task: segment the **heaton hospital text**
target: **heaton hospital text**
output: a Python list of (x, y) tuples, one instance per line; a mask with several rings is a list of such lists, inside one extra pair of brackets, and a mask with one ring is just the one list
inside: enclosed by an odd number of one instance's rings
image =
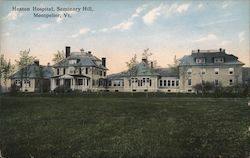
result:
[(87, 7), (81, 7), (83, 8), (77, 7), (38, 7), (34, 6), (30, 8), (31, 7), (19, 7), (13, 6), (12, 9), (12, 11), (29, 11), (44, 12), (53, 12), (55, 11), (60, 12), (64, 11), (66, 12), (70, 11), (79, 12), (82, 10), (83, 11), (87, 10), (85, 8)]

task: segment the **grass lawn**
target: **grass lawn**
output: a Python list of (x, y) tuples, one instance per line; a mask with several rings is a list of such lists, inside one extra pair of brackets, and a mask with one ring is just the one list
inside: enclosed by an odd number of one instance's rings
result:
[(56, 158), (85, 157), (247, 157), (250, 152), (250, 132), (247, 130), (250, 125), (250, 107), (247, 106), (247, 99), (241, 98), (208, 98), (162, 97), (148, 98), (136, 97), (127, 98), (111, 97), (2, 97), (0, 108), (0, 148), (3, 156), (8, 158), (23, 157), (29, 158), (31, 153), (35, 158), (46, 157)]

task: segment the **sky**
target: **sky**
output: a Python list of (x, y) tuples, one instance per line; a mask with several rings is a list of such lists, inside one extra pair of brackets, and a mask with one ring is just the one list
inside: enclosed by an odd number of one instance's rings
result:
[[(166, 67), (174, 62), (174, 57), (180, 58), (191, 53), (192, 50), (203, 50), (224, 48), (228, 54), (232, 54), (238, 57), (248, 67), (250, 63), (250, 31), (250, 0), (228, 1), (230, 0), (222, 1), (217, 0), (203, 1), (194, 0), (192, 1), (183, 1), (179, 0), (175, 1), (151, 1), (143, 0), (103, 1), (99, 0), (93, 1), (31, 1), (14, 1), (0, 0), (0, 52), (13, 63), (19, 58), (20, 51), (26, 50), (30, 50), (30, 54), (40, 60), (40, 63), (45, 65), (49, 62), (53, 65), (52, 59), (54, 54), (58, 51), (65, 50), (65, 46), (70, 46), (72, 52), (79, 52), (82, 48), (86, 51), (90, 51), (99, 58), (106, 57), (109, 74), (119, 72), (125, 70), (127, 61), (136, 54), (139, 62), (144, 50), (148, 48), (152, 55), (149, 59), (157, 61), (157, 65), (161, 67)], [(45, 14), (58, 14), (62, 17), (34, 17), (34, 13)], [(15, 11), (12, 7), (21, 8), (30, 8), (30, 11)], [(53, 7), (55, 11), (42, 11), (44, 9)], [(81, 8), (79, 12), (67, 8)], [(33, 7), (41, 8), (40, 11), (33, 11)], [(57, 10), (57, 7), (64, 8), (65, 10)], [(64, 14), (72, 16), (64, 18)], [(88, 9), (83, 10), (83, 6)]]

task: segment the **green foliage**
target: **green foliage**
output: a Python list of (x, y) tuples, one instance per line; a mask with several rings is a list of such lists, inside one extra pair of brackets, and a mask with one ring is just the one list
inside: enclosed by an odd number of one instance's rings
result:
[(77, 97), (62, 97), (3, 97), (2, 99), (0, 120), (1, 124), (0, 129), (0, 148), (4, 157), (29, 157), (30, 154), (36, 157), (61, 158), (76, 157), (188, 157), (247, 157), (250, 151), (250, 133), (248, 130), (250, 119), (250, 110), (247, 104), (248, 100), (243, 98), (220, 98), (166, 97), (149, 98), (146, 100), (142, 97), (125, 98), (119, 97), (89, 97), (85, 96)]
[(59, 52), (61, 51), (57, 51), (56, 55), (55, 53), (53, 59), (52, 60), (55, 64), (63, 60), (64, 58), (65, 60), (65, 56), (64, 51)]
[(25, 67), (27, 67), (27, 65), (32, 64), (34, 61), (36, 57), (31, 56), (29, 55), (30, 51), (30, 49), (28, 50), (20, 51), (20, 55), (19, 60), (16, 60), (16, 65), (17, 63), (18, 70), (22, 70), (22, 68), (24, 72), (25, 70), (24, 71)]
[(14, 65), (11, 65), (11, 64), (10, 60), (8, 63), (4, 57), (4, 55), (1, 55), (0, 58), (0, 90), (1, 92), (2, 84), (4, 84), (6, 86), (8, 78), (13, 72), (14, 70)]

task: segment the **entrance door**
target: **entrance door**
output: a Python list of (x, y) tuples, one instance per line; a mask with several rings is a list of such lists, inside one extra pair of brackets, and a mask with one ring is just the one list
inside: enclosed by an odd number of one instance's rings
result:
[(65, 79), (64, 81), (64, 85), (66, 89), (70, 89), (71, 81), (70, 79)]

